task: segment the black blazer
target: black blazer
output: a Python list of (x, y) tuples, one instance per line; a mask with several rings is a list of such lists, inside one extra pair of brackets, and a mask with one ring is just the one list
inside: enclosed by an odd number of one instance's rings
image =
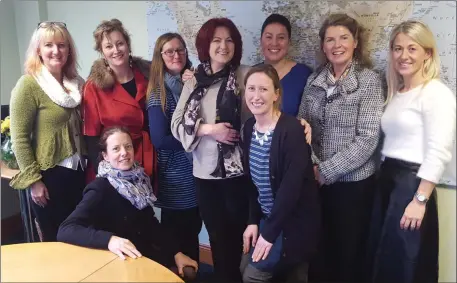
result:
[(148, 206), (142, 210), (139, 210), (117, 192), (107, 179), (98, 177), (85, 187), (83, 194), (83, 198), (67, 219), (60, 225), (57, 237), (58, 241), (91, 248), (108, 249), (108, 243), (112, 235), (128, 239), (134, 244), (140, 253), (145, 256), (166, 265), (173, 264), (174, 260), (174, 255), (179, 252), (177, 247), (174, 243), (171, 233), (165, 231), (156, 218), (152, 207)]
[[(311, 148), (306, 142), (303, 128), (295, 117), (282, 113), (278, 121), (273, 134), (270, 152), (270, 182), (274, 198), (274, 204), (270, 215), (266, 220), (264, 228), (260, 233), (267, 242), (273, 243), (283, 230), (283, 256), (286, 263), (295, 263), (301, 261), (309, 261), (316, 249), (320, 224), (320, 209), (318, 198), (317, 185), (315, 181), (311, 158)], [(258, 191), (251, 178), (249, 163), (249, 153), (255, 117), (251, 117), (244, 125), (243, 134), (244, 169), (250, 180), (250, 203), (249, 224), (258, 224), (263, 216), (258, 201)]]

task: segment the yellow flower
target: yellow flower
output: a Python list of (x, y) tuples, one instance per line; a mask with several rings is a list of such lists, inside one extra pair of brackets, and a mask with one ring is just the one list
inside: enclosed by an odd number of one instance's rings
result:
[(4, 119), (6, 120), (2, 120), (1, 123), (1, 133), (4, 134), (9, 135), (10, 125), (10, 118), (9, 116)]

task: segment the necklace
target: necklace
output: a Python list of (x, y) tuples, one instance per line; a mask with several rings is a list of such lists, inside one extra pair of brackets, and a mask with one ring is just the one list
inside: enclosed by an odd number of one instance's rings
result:
[(256, 141), (258, 141), (262, 147), (264, 143), (264, 142), (268, 141), (268, 137), (271, 133), (270, 130), (269, 130), (274, 121), (272, 121), (268, 127), (265, 133), (261, 136), (259, 136), (257, 128), (257, 124), (255, 124), (254, 129), (254, 133)]

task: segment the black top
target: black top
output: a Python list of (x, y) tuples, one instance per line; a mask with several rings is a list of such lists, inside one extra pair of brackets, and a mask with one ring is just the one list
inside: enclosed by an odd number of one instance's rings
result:
[(108, 249), (108, 243), (112, 235), (128, 239), (134, 244), (140, 253), (145, 256), (167, 266), (172, 265), (174, 261), (174, 255), (179, 252), (178, 248), (170, 233), (163, 228), (155, 217), (153, 208), (149, 206), (140, 211), (117, 192), (107, 179), (99, 177), (85, 187), (83, 194), (83, 198), (76, 208), (64, 222), (60, 225), (57, 237), (58, 241), (91, 248)]
[(135, 78), (133, 78), (133, 79), (125, 83), (121, 84), (124, 89), (134, 98), (136, 97), (137, 92), (137, 88), (135, 80)]
[[(269, 163), (270, 181), (274, 199), (274, 204), (270, 215), (266, 220), (264, 228), (260, 233), (266, 241), (273, 243), (283, 230), (283, 254), (285, 262), (292, 263), (309, 260), (316, 250), (320, 225), (320, 209), (316, 182), (315, 181), (311, 158), (311, 150), (305, 139), (304, 129), (296, 118), (283, 113), (280, 117), (275, 128), (272, 139)], [(250, 180), (249, 151), (255, 118), (253, 117), (245, 122), (243, 134), (244, 169)], [(258, 224), (263, 216), (257, 199), (259, 193), (251, 180), (250, 193), (250, 203), (249, 224)]]

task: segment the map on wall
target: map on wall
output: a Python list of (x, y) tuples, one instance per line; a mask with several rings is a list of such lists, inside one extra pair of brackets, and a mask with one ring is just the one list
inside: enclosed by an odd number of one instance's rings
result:
[[(344, 12), (356, 19), (367, 29), (368, 46), (376, 71), (385, 72), (387, 51), (390, 30), (396, 25), (408, 19), (419, 19), (429, 26), (435, 35), (441, 60), (441, 78), (456, 94), (456, 1), (450, 1), (273, 1), (149, 1), (147, 13), (149, 44), (149, 58), (152, 58), (153, 49), (156, 39), (165, 32), (177, 32), (182, 35), (187, 44), (190, 59), (195, 67), (199, 63), (195, 46), (195, 37), (202, 24), (212, 17), (228, 17), (236, 24), (242, 35), (243, 43), (243, 64), (254, 65), (264, 60), (260, 50), (260, 34), (261, 26), (266, 17), (272, 13), (278, 13), (287, 17), (292, 25), (292, 42), (289, 56), (299, 62), (304, 63), (313, 69), (318, 66), (319, 42), (318, 31), (325, 18), (331, 13)], [(456, 157), (454, 144), (454, 155), (449, 167), (440, 183), (456, 186), (456, 173), (455, 169)]]

